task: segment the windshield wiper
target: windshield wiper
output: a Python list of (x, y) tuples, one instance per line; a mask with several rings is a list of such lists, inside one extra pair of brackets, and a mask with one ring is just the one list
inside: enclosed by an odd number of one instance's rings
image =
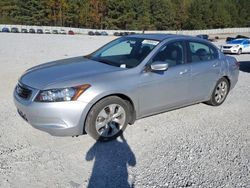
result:
[(119, 66), (117, 63), (103, 59), (93, 58), (91, 58), (92, 60), (106, 64), (113, 66)]

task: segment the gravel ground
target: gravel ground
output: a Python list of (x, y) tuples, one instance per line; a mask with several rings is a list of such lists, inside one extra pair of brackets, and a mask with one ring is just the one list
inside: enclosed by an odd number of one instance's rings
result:
[(81, 136), (77, 138), (65, 137), (66, 138), (53, 137), (43, 132), (34, 129), (20, 118), (16, 112), (12, 99), (12, 91), (20, 75), (29, 67), (52, 60), (82, 55), (91, 52), (112, 39), (112, 37), (67, 36), (20, 34), (8, 34), (0, 33), (0, 101), (0, 187), (91, 187), (104, 188), (155, 187), (160, 188), (173, 187), (250, 187), (250, 77), (250, 55), (242, 55), (237, 57), (240, 62), (242, 60), (239, 81), (234, 90), (229, 95), (224, 104), (219, 107), (213, 107), (202, 104), (195, 105), (139, 120), (133, 125), (127, 128), (123, 138), (105, 144), (97, 143), (88, 136)]

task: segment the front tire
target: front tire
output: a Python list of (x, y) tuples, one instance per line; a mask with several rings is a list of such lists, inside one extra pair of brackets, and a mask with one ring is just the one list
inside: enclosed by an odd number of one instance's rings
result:
[(237, 55), (241, 55), (242, 53), (242, 49), (240, 48), (237, 53)]
[(207, 101), (207, 104), (214, 106), (218, 106), (222, 104), (225, 100), (229, 92), (230, 88), (229, 81), (224, 77), (220, 79), (217, 83), (214, 89), (211, 97), (209, 101)]
[(121, 135), (126, 128), (128, 123), (130, 114), (129, 113), (129, 107), (127, 102), (120, 98), (116, 96), (111, 96), (101, 100), (98, 102), (93, 106), (88, 114), (85, 124), (85, 130), (90, 136), (96, 140), (101, 141), (109, 141), (114, 139)]

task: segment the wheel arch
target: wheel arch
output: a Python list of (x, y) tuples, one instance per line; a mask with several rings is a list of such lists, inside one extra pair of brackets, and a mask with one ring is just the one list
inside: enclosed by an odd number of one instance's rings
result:
[(230, 90), (231, 88), (231, 81), (229, 77), (225, 75), (226, 76), (222, 76), (228, 81), (229, 85)]
[(97, 104), (97, 103), (105, 98), (113, 96), (116, 96), (129, 103), (129, 109), (131, 113), (130, 114), (129, 125), (134, 124), (134, 123), (136, 119), (136, 109), (134, 101), (129, 96), (125, 94), (119, 93), (115, 93), (107, 95), (106, 95), (99, 98), (92, 104), (88, 111), (86, 116), (84, 120), (83, 129), (83, 134), (86, 134), (85, 127), (86, 120), (89, 113), (95, 104)]
[(228, 82), (229, 84), (229, 88), (231, 91), (231, 81), (229, 77), (225, 74), (223, 74), (219, 76), (217, 81), (216, 81), (209, 94), (209, 95), (207, 96), (209, 100), (210, 98), (217, 83), (221, 78), (225, 78)]

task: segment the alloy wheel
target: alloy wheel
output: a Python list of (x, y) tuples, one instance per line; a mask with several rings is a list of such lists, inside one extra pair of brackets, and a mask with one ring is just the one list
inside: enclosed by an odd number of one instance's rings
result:
[(126, 119), (126, 113), (124, 109), (121, 105), (117, 104), (110, 104), (102, 109), (99, 113), (96, 119), (95, 127), (98, 134), (103, 137), (111, 137), (117, 134), (123, 127), (125, 123)]
[(228, 86), (226, 82), (225, 81), (221, 81), (217, 86), (215, 93), (215, 99), (217, 103), (222, 103), (226, 97), (228, 92)]

